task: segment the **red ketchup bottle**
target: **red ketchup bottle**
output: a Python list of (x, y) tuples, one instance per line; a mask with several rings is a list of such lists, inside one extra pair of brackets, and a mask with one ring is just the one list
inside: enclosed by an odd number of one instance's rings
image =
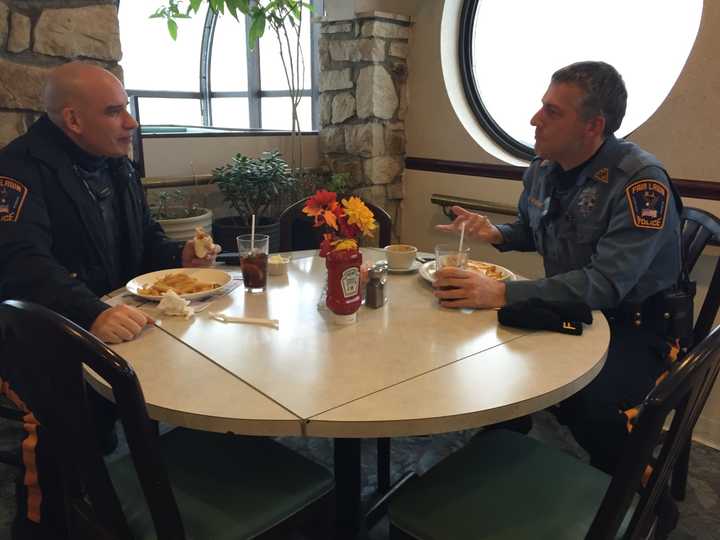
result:
[(347, 316), (354, 314), (359, 308), (361, 304), (360, 283), (360, 267), (362, 263), (362, 256), (358, 250), (354, 249), (332, 251), (326, 255), (326, 265), (328, 273), (328, 284), (326, 302), (327, 307), (336, 315)]

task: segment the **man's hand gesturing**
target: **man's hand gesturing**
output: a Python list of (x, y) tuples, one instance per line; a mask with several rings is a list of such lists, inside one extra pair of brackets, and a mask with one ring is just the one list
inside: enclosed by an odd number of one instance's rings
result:
[(468, 211), (459, 206), (454, 206), (450, 208), (456, 217), (451, 224), (443, 225), (436, 225), (436, 229), (449, 232), (455, 232), (460, 231), (463, 223), (465, 224), (465, 235), (494, 244), (501, 244), (503, 241), (503, 236), (497, 228), (486, 216)]
[(154, 323), (153, 319), (140, 310), (134, 307), (126, 305), (119, 305), (110, 308), (102, 312), (95, 320), (91, 326), (90, 332), (103, 342), (116, 344), (125, 341), (129, 341), (135, 338), (147, 324)]

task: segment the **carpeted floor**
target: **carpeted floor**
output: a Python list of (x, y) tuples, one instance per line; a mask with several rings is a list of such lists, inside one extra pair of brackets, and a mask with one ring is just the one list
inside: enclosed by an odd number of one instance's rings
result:
[[(681, 514), (679, 526), (670, 537), (674, 540), (720, 540), (720, 451), (694, 443), (692, 453), (688, 497), (681, 505)], [(443, 458), (462, 446), (475, 432), (468, 431), (434, 436), (393, 439), (392, 468), (394, 478), (400, 478), (405, 471), (414, 470), (419, 473), (426, 471)], [(574, 442), (565, 428), (559, 425), (549, 413), (539, 413), (534, 416), (534, 427), (530, 435), (585, 459), (584, 453)], [(14, 514), (14, 484), (16, 476), (15, 470), (0, 463), (0, 540), (9, 539), (9, 526)], [(328, 467), (332, 467), (332, 442), (327, 439), (282, 438), (281, 442), (309, 456)], [(370, 440), (363, 445), (363, 468), (365, 495), (370, 495), (376, 482), (376, 470), (375, 441)], [(0, 449), (7, 448), (8, 440), (19, 434), (16, 427), (0, 420)], [(369, 534), (370, 540), (384, 540), (388, 539), (387, 522), (383, 519)], [(121, 443), (118, 452), (126, 451)]]

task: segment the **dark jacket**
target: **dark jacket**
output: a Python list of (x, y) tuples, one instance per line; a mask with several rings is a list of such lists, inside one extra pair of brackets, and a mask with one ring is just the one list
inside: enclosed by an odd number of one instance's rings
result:
[(0, 206), (0, 300), (11, 298), (29, 300), (45, 305), (88, 329), (101, 312), (109, 307), (98, 298), (121, 286), (134, 276), (154, 270), (181, 266), (182, 244), (168, 239), (160, 226), (150, 215), (139, 179), (127, 157), (108, 159), (118, 210), (117, 215), (122, 241), (117, 264), (122, 268), (112, 268), (113, 258), (108, 256), (105, 230), (99, 206), (77, 173), (67, 145), (69, 140), (44, 115), (22, 136), (0, 151), (0, 198), (6, 202)]

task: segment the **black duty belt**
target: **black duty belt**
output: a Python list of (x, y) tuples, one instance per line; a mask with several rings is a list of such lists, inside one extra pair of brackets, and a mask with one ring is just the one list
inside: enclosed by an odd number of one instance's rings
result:
[(661, 301), (660, 295), (655, 295), (640, 303), (622, 303), (618, 308), (602, 310), (610, 323), (624, 325), (632, 327), (650, 329), (664, 334), (667, 330), (670, 316), (666, 314)]

